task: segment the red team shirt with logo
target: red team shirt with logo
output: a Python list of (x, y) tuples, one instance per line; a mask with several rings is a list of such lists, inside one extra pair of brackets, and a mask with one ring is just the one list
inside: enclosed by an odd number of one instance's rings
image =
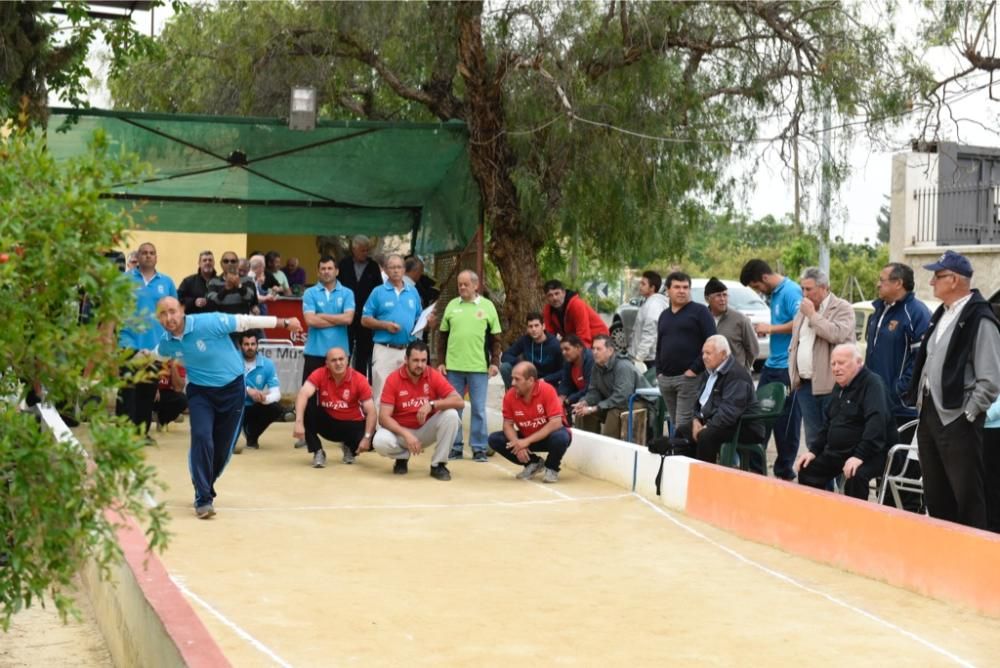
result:
[(342, 421), (358, 421), (366, 419), (360, 406), (361, 402), (372, 398), (372, 390), (365, 376), (352, 368), (348, 367), (343, 382), (337, 384), (326, 367), (322, 367), (312, 372), (306, 380), (317, 388), (318, 402), (331, 418)]
[(578, 391), (579, 390), (584, 390), (587, 386), (587, 380), (584, 374), (582, 355), (581, 357), (573, 366), (571, 370), (571, 378)]
[(503, 401), (502, 412), (504, 420), (512, 422), (522, 438), (527, 437), (541, 429), (553, 417), (560, 417), (564, 427), (568, 427), (562, 404), (555, 389), (543, 380), (537, 380), (531, 396), (525, 401), (513, 387), (506, 394)]
[(442, 373), (428, 366), (416, 383), (412, 382), (404, 364), (387, 378), (383, 388), (381, 403), (393, 405), (394, 409), (392, 416), (401, 426), (410, 429), (418, 429), (421, 425), (416, 418), (419, 408), (427, 401), (442, 399), (456, 391)]

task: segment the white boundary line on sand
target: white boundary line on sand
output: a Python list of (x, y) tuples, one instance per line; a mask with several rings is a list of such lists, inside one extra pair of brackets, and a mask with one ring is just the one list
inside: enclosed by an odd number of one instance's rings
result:
[(235, 623), (230, 620), (204, 600), (185, 586), (179, 577), (170, 574), (170, 579), (186, 597), (195, 602), (237, 635), (282, 668), (293, 668), (291, 664), (284, 660), (272, 650)]
[[(307, 511), (369, 510), (389, 510), (394, 511), (416, 509), (455, 509), (493, 507), (512, 507), (559, 504), (576, 502), (599, 501), (618, 499), (629, 497), (632, 493), (624, 493), (584, 497), (572, 497), (559, 493), (561, 498), (541, 500), (517, 501), (495, 501), (443, 504), (396, 504), (374, 505), (350, 504), (319, 506), (277, 507), (226, 507), (222, 509), (227, 513), (232, 512), (274, 512)], [(181, 508), (190, 509), (189, 505), (167, 504), (171, 508)]]
[(681, 521), (665, 510), (638, 494), (631, 494), (651, 509), (666, 518), (678, 527), (746, 564), (755, 568), (781, 581), (822, 598), (895, 631), (958, 664), (968, 668), (974, 668), (974, 664), (958, 656), (922, 637), (874, 614), (857, 607), (832, 595), (804, 584), (785, 574), (767, 567), (716, 541)]

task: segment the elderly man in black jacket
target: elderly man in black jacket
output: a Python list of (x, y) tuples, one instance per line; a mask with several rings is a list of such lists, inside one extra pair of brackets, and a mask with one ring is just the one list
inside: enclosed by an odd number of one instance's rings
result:
[(810, 446), (810, 450), (800, 455), (794, 466), (800, 484), (826, 489), (834, 479), (843, 474), (846, 480), (844, 490), (846, 495), (864, 500), (868, 498), (870, 480), (883, 472), (887, 449), (896, 440), (897, 432), (886, 388), (878, 375), (864, 367), (864, 359), (854, 342), (837, 345), (831, 354), (830, 363), (836, 385), (826, 412), (826, 418), (817, 438)]
[[(716, 334), (708, 337), (702, 346), (702, 357), (706, 370), (701, 376), (692, 421), (678, 427), (676, 436), (693, 444), (693, 454), (700, 460), (712, 463), (716, 462), (722, 444), (730, 440), (736, 432), (743, 414), (758, 407), (752, 379), (748, 371), (733, 356), (728, 339), (724, 335)], [(758, 423), (748, 422), (743, 424), (739, 440), (746, 442), (763, 439), (764, 427)]]

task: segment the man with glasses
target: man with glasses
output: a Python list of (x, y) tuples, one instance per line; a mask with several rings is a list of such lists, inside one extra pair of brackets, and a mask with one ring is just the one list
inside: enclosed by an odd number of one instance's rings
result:
[(178, 288), (178, 298), (184, 306), (186, 313), (192, 314), (212, 311), (213, 307), (207, 299), (209, 281), (216, 277), (214, 254), (209, 249), (199, 253), (198, 266), (198, 271), (184, 279)]
[(912, 268), (905, 264), (892, 262), (881, 269), (878, 285), (878, 299), (872, 302), (874, 310), (869, 318), (866, 337), (866, 366), (881, 378), (889, 391), (890, 405), (898, 425), (917, 417), (916, 407), (902, 401), (911, 381), (914, 359), (919, 349), (921, 340), (929, 324), (931, 315), (927, 306), (916, 298), (914, 275)]
[(917, 436), (926, 504), (930, 516), (982, 529), (987, 525), (984, 478), (983, 429), (986, 412), (1000, 394), (1000, 325), (989, 304), (977, 290), (971, 289), (972, 266), (966, 256), (947, 250), (937, 261), (924, 267), (934, 273), (930, 281), (935, 297), (943, 303), (934, 313), (915, 359), (908, 399), (917, 403), (919, 414)]
[[(930, 312), (927, 306), (916, 298), (913, 268), (905, 264), (892, 262), (881, 269), (878, 285), (878, 299), (872, 302), (874, 310), (868, 321), (866, 337), (866, 367), (881, 378), (888, 392), (889, 403), (897, 428), (917, 417), (916, 407), (904, 401), (912, 377), (913, 363), (930, 320)], [(902, 473), (905, 466), (906, 477), (920, 478), (919, 462), (907, 458), (905, 452), (898, 452), (894, 458), (891, 471), (895, 474)], [(920, 494), (901, 491), (900, 495), (904, 509), (919, 513), (922, 503)], [(912, 429), (900, 434), (897, 442), (909, 442), (912, 437)], [(884, 503), (890, 505), (894, 503), (888, 494)]]
[(257, 295), (255, 283), (251, 277), (239, 274), (239, 259), (235, 252), (225, 251), (221, 257), (221, 261), (223, 274), (212, 279), (208, 284), (208, 293), (206, 297), (211, 306), (209, 310), (220, 311), (226, 313), (248, 315), (257, 304)]

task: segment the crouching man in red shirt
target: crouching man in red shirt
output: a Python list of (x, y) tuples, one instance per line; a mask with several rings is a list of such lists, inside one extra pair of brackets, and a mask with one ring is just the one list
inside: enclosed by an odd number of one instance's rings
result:
[(428, 366), (428, 347), (423, 341), (414, 340), (407, 345), (403, 364), (386, 378), (380, 399), (379, 418), (380, 427), (374, 436), (373, 447), (380, 455), (396, 459), (393, 474), (401, 475), (408, 473), (408, 461), (411, 455), (420, 455), (425, 446), (436, 445), (431, 461), (430, 476), (443, 481), (452, 479), (446, 465), (451, 447), (461, 423), (457, 409), (464, 407), (464, 402), (443, 374)]
[[(490, 448), (513, 463), (525, 464), (524, 468), (516, 477), (520, 479), (529, 479), (544, 467), (543, 483), (557, 483), (560, 463), (571, 442), (571, 435), (561, 400), (553, 387), (539, 378), (536, 367), (531, 362), (521, 362), (512, 369), (512, 387), (505, 395), (502, 408), (503, 418), (503, 430), (490, 434), (488, 442)], [(537, 452), (548, 452), (545, 462), (535, 454)]]
[(301, 387), (296, 400), (296, 420), (293, 429), (293, 437), (305, 440), (309, 451), (313, 456), (312, 467), (324, 468), (326, 464), (326, 454), (319, 436), (342, 443), (343, 460), (344, 464), (353, 464), (357, 455), (369, 449), (376, 422), (375, 408), (371, 389), (364, 375), (348, 367), (348, 357), (344, 348), (332, 347), (326, 353), (324, 367), (316, 369), (311, 373)]

